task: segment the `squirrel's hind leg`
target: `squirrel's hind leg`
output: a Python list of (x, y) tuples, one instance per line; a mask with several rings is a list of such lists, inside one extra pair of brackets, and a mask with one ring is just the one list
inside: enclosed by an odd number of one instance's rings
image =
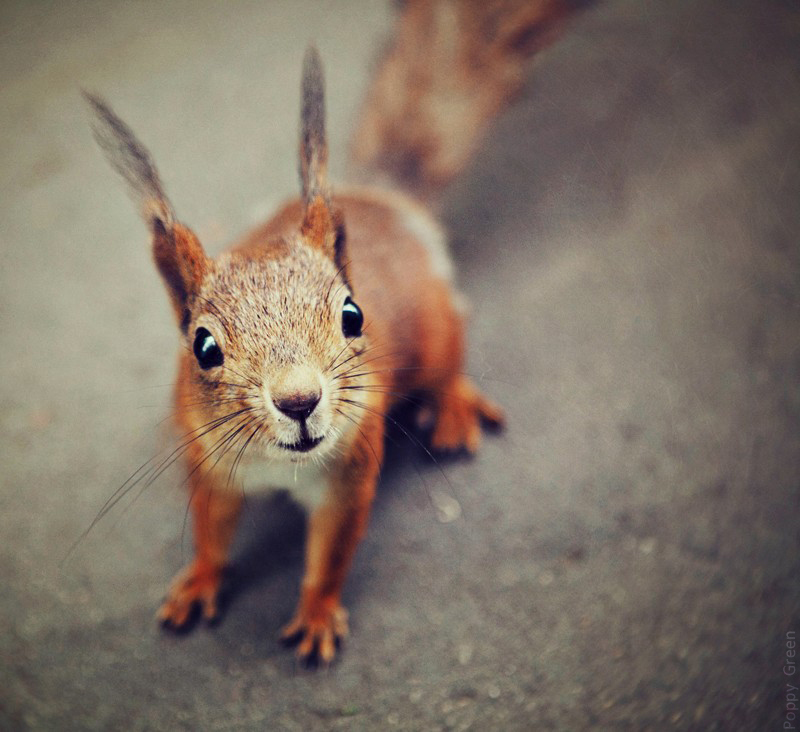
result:
[(504, 426), (505, 419), (502, 409), (482, 394), (469, 377), (462, 372), (465, 350), (465, 316), (458, 296), (454, 297), (448, 289), (440, 311), (443, 316), (440, 329), (430, 334), (429, 342), (436, 344), (436, 348), (427, 348), (427, 358), (420, 372), (422, 377), (418, 387), (432, 397), (431, 411), (424, 410), (417, 423), (434, 422), (430, 443), (434, 450), (445, 452), (456, 452), (462, 450), (474, 454), (480, 445), (482, 425), (499, 430)]
[(451, 452), (463, 449), (474, 454), (480, 445), (482, 424), (497, 429), (504, 425), (504, 414), (500, 407), (481, 394), (469, 378), (462, 374), (457, 374), (435, 392), (435, 423), (431, 439), (431, 445), (435, 450)]

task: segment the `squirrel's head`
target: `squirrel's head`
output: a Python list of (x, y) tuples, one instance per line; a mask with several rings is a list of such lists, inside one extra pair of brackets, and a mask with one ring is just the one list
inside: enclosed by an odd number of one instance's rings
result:
[(230, 252), (209, 265), (188, 310), (183, 335), (185, 348), (191, 351), (190, 379), (196, 387), (190, 390), (200, 403), (192, 405), (202, 416), (202, 424), (240, 412), (220, 433), (240, 429), (239, 447), (252, 435), (252, 447), (271, 457), (301, 458), (327, 453), (353, 424), (346, 408), (349, 388), (358, 380), (359, 358), (365, 347), (363, 314), (355, 301), (340, 266), (301, 231), (295, 236), (287, 237), (259, 258), (247, 252)]
[(166, 285), (188, 354), (182, 377), (188, 396), (180, 406), (195, 413), (222, 454), (241, 451), (248, 445), (269, 457), (292, 459), (325, 455), (359, 420), (347, 412), (348, 390), (359, 379), (360, 357), (366, 346), (363, 316), (349, 285), (344, 223), (332, 207), (326, 176), (327, 158), (324, 123), (324, 95), (321, 65), (315, 48), (306, 53), (303, 74), (300, 157), (303, 204), (302, 222), (297, 231), (263, 248), (231, 251), (214, 260), (208, 258), (195, 234), (176, 219), (148, 152), (101, 98), (86, 95), (96, 115), (95, 135), (112, 163), (127, 181), (152, 232), (154, 258)]

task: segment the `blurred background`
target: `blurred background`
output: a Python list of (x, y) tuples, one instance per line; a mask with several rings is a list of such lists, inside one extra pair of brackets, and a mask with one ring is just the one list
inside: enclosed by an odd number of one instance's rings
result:
[(153, 616), (169, 580), (192, 553), (181, 474), (175, 470), (107, 516), (64, 562), (69, 549), (117, 487), (167, 441), (176, 336), (166, 295), (149, 257), (146, 233), (121, 184), (93, 142), (80, 88), (101, 92), (152, 151), (177, 212), (214, 254), (296, 192), (296, 137), (301, 59), (308, 40), (316, 40), (326, 67), (333, 183), (356, 174), (346, 161), (362, 103), (400, 10), (390, 2), (5, 2), (0, 10), (0, 320), (2, 324), (0, 550), (0, 729), (298, 729), (778, 729), (790, 717), (786, 635), (800, 630), (798, 479), (800, 475), (800, 11), (796, 3), (758, 0), (608, 0), (591, 3), (565, 25), (559, 38), (524, 66), (514, 102), (499, 111), (464, 168), (437, 196), (437, 207), (451, 234), (460, 285), (473, 304), (468, 369), (509, 414), (506, 434), (487, 438), (477, 458), (436, 464), (395, 434), (369, 530), (346, 586), (352, 634), (333, 668), (309, 674), (277, 640), (294, 607), (302, 568), (303, 515), (281, 498), (249, 503), (235, 547), (227, 610), (220, 626), (181, 637), (161, 633)]

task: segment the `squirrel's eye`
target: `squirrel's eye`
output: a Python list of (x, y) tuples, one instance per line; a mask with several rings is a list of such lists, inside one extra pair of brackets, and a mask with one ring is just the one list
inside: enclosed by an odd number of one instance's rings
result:
[(361, 310), (348, 295), (344, 303), (342, 313), (342, 331), (346, 338), (354, 338), (361, 335), (363, 323), (363, 315)]
[(202, 327), (197, 329), (195, 337), (193, 349), (196, 357), (201, 368), (205, 370), (222, 364), (224, 359), (222, 351), (209, 331)]

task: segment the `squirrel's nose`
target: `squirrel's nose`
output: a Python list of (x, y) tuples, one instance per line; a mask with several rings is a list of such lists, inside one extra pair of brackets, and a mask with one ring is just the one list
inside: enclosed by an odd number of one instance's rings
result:
[(273, 397), (273, 403), (277, 409), (286, 415), (298, 421), (305, 421), (313, 412), (320, 400), (321, 394), (319, 391), (312, 393), (297, 393), (282, 397)]

